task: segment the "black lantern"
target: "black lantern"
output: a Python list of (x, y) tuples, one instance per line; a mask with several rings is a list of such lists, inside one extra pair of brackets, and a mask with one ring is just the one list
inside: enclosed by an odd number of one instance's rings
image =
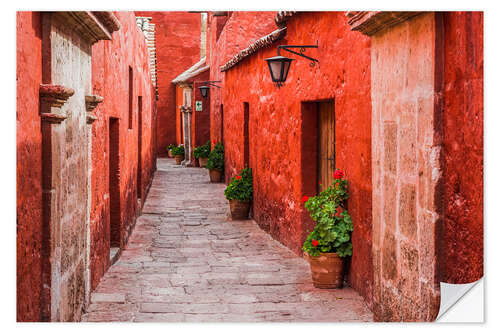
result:
[(272, 80), (278, 87), (282, 85), (286, 80), (291, 63), (294, 59), (278, 55), (278, 56), (273, 57), (265, 59), (268, 63), (269, 68)]
[(203, 98), (205, 98), (207, 97), (211, 86), (218, 87), (216, 88), (221, 88), (221, 87), (213, 83), (221, 82), (219, 81), (197, 81), (195, 82), (201, 84), (205, 84), (207, 85), (200, 86), (199, 89), (201, 94)]
[(200, 86), (199, 89), (201, 94), (203, 98), (206, 98), (208, 94), (210, 87), (208, 86)]
[[(307, 48), (318, 48), (318, 44), (314, 45), (282, 45), (278, 46), (277, 52), (277, 56), (265, 59), (268, 63), (272, 81), (279, 87), (286, 81), (291, 64), (294, 59), (286, 57), (280, 55), (280, 50), (282, 49), (289, 52), (305, 58), (311, 61), (310, 65), (314, 66), (316, 62), (320, 62), (318, 60), (303, 54)], [(301, 50), (298, 52), (291, 50), (293, 48), (298, 48)]]

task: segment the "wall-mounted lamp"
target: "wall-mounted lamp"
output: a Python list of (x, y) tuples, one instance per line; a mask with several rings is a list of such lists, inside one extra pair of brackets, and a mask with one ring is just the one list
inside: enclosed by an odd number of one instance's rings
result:
[(203, 81), (198, 83), (205, 84), (207, 85), (201, 86), (199, 88), (200, 92), (203, 98), (206, 98), (208, 95), (210, 88), (210, 86), (215, 86), (213, 87), (221, 88), (221, 87), (214, 84), (219, 82), (221, 81)]
[[(265, 59), (268, 63), (272, 81), (276, 84), (278, 88), (285, 82), (290, 68), (291, 63), (294, 59), (279, 55), (281, 49), (305, 58), (311, 60), (310, 67), (315, 66), (315, 64), (318, 60), (303, 54), (307, 48), (318, 48), (318, 44), (314, 45), (282, 45), (278, 46), (277, 52), (277, 56)], [(300, 48), (299, 52), (291, 50), (293, 48)]]

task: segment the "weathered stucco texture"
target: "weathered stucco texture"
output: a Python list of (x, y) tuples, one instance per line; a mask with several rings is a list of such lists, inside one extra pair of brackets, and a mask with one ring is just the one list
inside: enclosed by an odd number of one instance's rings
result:
[[(112, 41), (101, 41), (93, 46), (93, 59), (92, 63), (94, 94), (102, 96), (105, 100), (94, 110), (98, 119), (94, 122), (92, 130), (92, 173), (91, 184), (92, 192), (91, 221), (91, 250), (90, 255), (91, 289), (94, 289), (109, 265), (110, 237), (109, 149), (109, 127), (110, 117), (119, 118), (119, 184), (120, 226), (119, 237), (120, 247), (125, 244), (141, 209), (155, 168), (153, 138), (154, 97), (149, 67), (148, 52), (144, 35), (137, 26), (134, 12), (115, 12), (121, 24), (121, 29), (114, 33)], [(138, 166), (139, 96), (142, 96), (141, 164), (141, 190), (143, 201), (138, 200), (138, 185), (137, 170)], [(129, 128), (129, 65), (133, 72), (132, 112), (132, 129)]]
[[(91, 286), (95, 287), (109, 264), (109, 249), (108, 132), (109, 117), (120, 117), (120, 139), (119, 186), (121, 206), (120, 245), (124, 244), (140, 208), (137, 198), (138, 124), (138, 96), (142, 96), (141, 187), (144, 198), (154, 170), (152, 126), (154, 108), (147, 47), (142, 33), (137, 27), (134, 13), (127, 12), (96, 14), (59, 12), (55, 13), (19, 12), (17, 16), (17, 172), (18, 188), (17, 201), (17, 321), (78, 321), (84, 310)], [(134, 71), (132, 128), (128, 130), (128, 79), (129, 65)], [(116, 30), (116, 16), (122, 28), (113, 34), (113, 40), (95, 43), (95, 31)], [(94, 111), (86, 101), (94, 95), (104, 96), (104, 101)], [(69, 96), (47, 95), (60, 91), (71, 91)], [(40, 84), (44, 84), (44, 97), (39, 96)], [(87, 25), (81, 23), (76, 17), (88, 19)], [(104, 18), (110, 20), (105, 23), (95, 21)], [(92, 123), (92, 114), (97, 114), (97, 120)]]
[(483, 12), (447, 12), (443, 14), (444, 30), (444, 108), (444, 160), (443, 171), (445, 180), (444, 193), (444, 225), (441, 242), (442, 246), (439, 258), (442, 281), (449, 283), (469, 283), (477, 280), (483, 276), (483, 75)]
[[(30, 161), (19, 161), (18, 170), (41, 170), (42, 174), (38, 176), (32, 173), (25, 174), (25, 179), (35, 190), (29, 195), (42, 204), (42, 216), (31, 216), (30, 225), (18, 230), (18, 241), (33, 233), (37, 233), (41, 239), (41, 246), (32, 252), (35, 256), (27, 259), (33, 264), (34, 282), (39, 284), (39, 288), (27, 288), (17, 301), (19, 305), (34, 304), (33, 309), (18, 308), (18, 319), (29, 314), (29, 320), (41, 320), (64, 321), (78, 320), (83, 310), (87, 288), (86, 267), (88, 195), (88, 161), (89, 143), (86, 100), (91, 93), (91, 44), (106, 35), (108, 26), (100, 25), (97, 17), (87, 12), (82, 12), (70, 14), (66, 12), (46, 12), (42, 14), (19, 13), (19, 24), (31, 14), (34, 34), (18, 34), (18, 44), (31, 47), (31, 53), (19, 53), (17, 68), (27, 68), (30, 72), (18, 72), (18, 82), (25, 82), (26, 86), (17, 85), (31, 92), (24, 102), (17, 104), (22, 107), (29, 103), (39, 106), (21, 111), (26, 115), (38, 120), (41, 125), (41, 140), (33, 152), (35, 157), (37, 150), (41, 152), (41, 163), (34, 164)], [(31, 119), (27, 117), (18, 122), (18, 135), (30, 138), (34, 130), (27, 128)], [(38, 279), (39, 267), (41, 267), (41, 280)], [(42, 192), (35, 191), (41, 184)], [(36, 77), (36, 73), (42, 73), (41, 77)], [(18, 263), (24, 259), (18, 257)], [(18, 272), (19, 278), (24, 272)], [(38, 245), (34, 238), (34, 246)]]
[[(86, 271), (88, 200), (89, 187), (88, 180), (89, 152), (89, 124), (87, 123), (86, 96), (91, 95), (91, 40), (75, 29), (76, 24), (55, 14), (42, 14), (43, 47), (43, 70), (43, 83), (63, 86), (74, 90), (74, 94), (61, 106), (60, 113), (68, 117), (59, 124), (43, 123), (43, 179), (51, 178), (50, 184), (44, 185), (44, 242), (49, 245), (44, 249), (44, 262), (50, 261), (50, 265), (45, 265), (44, 274), (50, 274), (50, 279), (43, 279), (43, 287), (48, 292), (42, 296), (43, 307), (41, 319), (55, 321), (79, 321), (83, 311), (88, 283), (85, 276)], [(45, 194), (49, 191), (53, 192), (49, 197)]]
[(160, 156), (167, 156), (166, 146), (170, 144), (179, 144), (176, 137), (176, 113), (180, 111), (175, 109), (176, 100), (175, 91), (175, 85), (171, 83), (174, 78), (200, 60), (200, 47), (201, 17), (200, 13), (178, 12), (155, 12), (139, 11), (135, 14), (139, 16), (152, 17), (151, 23), (155, 24), (157, 59), (157, 83), (159, 98), (157, 105), (157, 142), (158, 152)]
[(225, 75), (220, 72), (220, 67), (239, 51), (261, 37), (277, 29), (275, 22), (276, 15), (276, 11), (264, 12), (237, 12), (227, 12), (227, 16), (213, 16), (213, 13), (209, 13), (208, 18), (207, 40), (209, 45), (207, 47), (207, 62), (210, 66), (210, 80), (222, 81), (217, 85), (221, 85), (222, 89), (212, 88), (210, 94), (210, 135), (212, 141), (222, 141), (222, 130), (221, 125), (222, 121), (221, 117), (222, 93), (224, 86)]
[(435, 54), (440, 50), (436, 48), (437, 32), (434, 13), (425, 13), (372, 35), (372, 96), (373, 114), (372, 121), (373, 183), (373, 206), (374, 312), (377, 321), (434, 321), (439, 309), (439, 288), (436, 269), (436, 227), (441, 221), (442, 216), (438, 201), (440, 178), (439, 161), (442, 143), (438, 134), (441, 122), (435, 111), (435, 90), (437, 86), (435, 71), (437, 67)]
[[(249, 166), (253, 168), (254, 184), (253, 215), (258, 224), (275, 238), (296, 252), (301, 254), (301, 247), (313, 224), (301, 201), (303, 195), (316, 195), (316, 134), (314, 102), (329, 100), (335, 103), (336, 166), (344, 171), (349, 183), (350, 198), (347, 204), (354, 224), (353, 241), (354, 251), (350, 265), (350, 283), (370, 304), (372, 288), (371, 243), (371, 111), (370, 88), (370, 41), (367, 36), (350, 30), (343, 12), (298, 13), (289, 19), (286, 38), (259, 51), (225, 72), (222, 102), (224, 106), (224, 140), (226, 155), (226, 181), (239, 172), (244, 166), (244, 102), (249, 104)], [(320, 48), (307, 51), (307, 54), (319, 60), (319, 64), (312, 68), (308, 60), (289, 54), (294, 60), (286, 82), (280, 90), (272, 83), (265, 58), (275, 56), (277, 46), (281, 44), (303, 45), (317, 43)], [(213, 124), (213, 134), (217, 139), (217, 125)], [(212, 113), (216, 113), (218, 108), (212, 108)]]
[(39, 113), (39, 87), (42, 80), (41, 33), (41, 27), (40, 14), (35, 12), (18, 12), (16, 29), (17, 39), (17, 68), (16, 72), (17, 90), (16, 103), (17, 167), (17, 311), (17, 321), (36, 321), (40, 320), (41, 265), (42, 221), (42, 191), (41, 180), (42, 176), (41, 125)]

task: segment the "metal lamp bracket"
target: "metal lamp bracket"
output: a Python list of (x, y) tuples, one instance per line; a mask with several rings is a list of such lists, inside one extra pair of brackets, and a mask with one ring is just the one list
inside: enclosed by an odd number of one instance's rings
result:
[[(318, 48), (318, 43), (317, 41), (316, 45), (282, 45), (278, 46), (277, 52), (278, 56), (281, 55), (280, 52), (281, 48), (282, 49), (289, 52), (294, 54), (305, 58), (311, 61), (310, 64), (311, 67), (315, 66), (316, 61), (318, 64), (319, 62), (320, 61), (316, 59), (308, 56), (304, 54), (307, 48)], [(290, 49), (299, 49), (299, 52), (297, 52)]]
[(222, 81), (202, 81), (200, 82), (196, 82), (202, 84), (207, 84), (209, 86), (213, 86), (218, 88), (222, 88), (214, 83), (218, 83)]

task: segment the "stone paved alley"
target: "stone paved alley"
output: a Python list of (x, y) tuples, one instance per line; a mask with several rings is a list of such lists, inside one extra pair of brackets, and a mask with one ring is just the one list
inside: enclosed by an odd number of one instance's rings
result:
[(360, 296), (349, 287), (338, 290), (319, 290), (312, 287), (308, 263), (274, 240), (252, 221), (230, 221), (228, 204), (224, 197), (224, 184), (209, 183), (208, 170), (200, 168), (185, 168), (174, 165), (174, 159), (158, 159), (158, 168), (141, 216), (119, 260), (109, 269), (91, 296), (91, 302), (83, 321), (163, 321), (167, 322), (194, 321), (250, 322), (257, 321), (372, 321), (372, 315)]

